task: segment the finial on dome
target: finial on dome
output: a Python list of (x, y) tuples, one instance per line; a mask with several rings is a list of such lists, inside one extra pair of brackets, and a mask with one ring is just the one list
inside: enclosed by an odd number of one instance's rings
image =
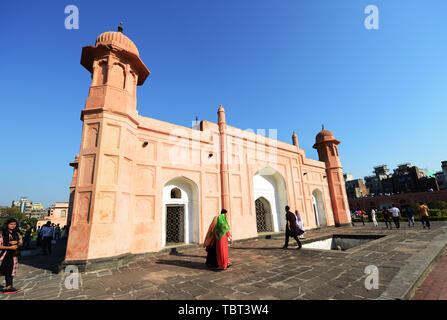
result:
[(322, 124), (322, 130), (324, 130), (324, 124)]
[(121, 21), (119, 26), (118, 27), (118, 32), (124, 33), (123, 32), (123, 26), (122, 28), (123, 22)]

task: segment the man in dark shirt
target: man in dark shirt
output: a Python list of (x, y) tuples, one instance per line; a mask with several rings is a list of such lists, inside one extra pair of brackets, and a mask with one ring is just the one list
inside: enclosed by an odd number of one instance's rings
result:
[(28, 248), (30, 246), (31, 236), (32, 229), (30, 224), (28, 222), (26, 225), (26, 229), (24, 238), (23, 243), (23, 247)]
[(290, 207), (286, 206), (285, 208), (286, 212), (286, 221), (285, 244), (284, 243), (283, 249), (287, 249), (289, 240), (289, 237), (292, 237), (297, 241), (298, 247), (297, 249), (301, 249), (302, 245), (298, 238), (298, 227), (296, 223), (296, 218), (294, 214), (290, 211)]
[(409, 228), (411, 226), (411, 222), (413, 227), (415, 226), (414, 219), (414, 209), (410, 206), (409, 205), (406, 209), (406, 214), (408, 221)]

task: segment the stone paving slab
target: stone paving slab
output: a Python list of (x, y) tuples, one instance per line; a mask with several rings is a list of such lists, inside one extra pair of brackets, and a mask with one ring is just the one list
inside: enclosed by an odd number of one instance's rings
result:
[[(384, 235), (384, 237), (345, 251), (329, 251), (303, 248), (299, 250), (294, 249), (292, 238), (287, 250), (281, 249), (284, 241), (284, 235), (274, 235), (269, 239), (262, 238), (236, 242), (228, 249), (233, 266), (224, 272), (205, 267), (206, 251), (200, 247), (181, 250), (175, 255), (164, 252), (139, 258), (122, 267), (115, 269), (82, 273), (78, 289), (67, 289), (65, 285), (66, 273), (55, 274), (57, 262), (63, 260), (63, 248), (52, 257), (27, 257), (20, 261), (18, 273), (13, 284), (22, 291), (16, 294), (0, 295), (0, 299), (44, 299), (59, 300), (63, 299), (116, 300), (166, 299), (177, 300), (225, 300), (266, 299), (270, 300), (319, 299), (404, 299), (422, 277), (426, 269), (447, 244), (447, 222), (434, 222), (432, 230), (426, 230), (421, 227), (410, 228), (404, 225), (399, 229), (388, 230), (382, 225), (376, 228), (369, 223), (365, 226), (320, 229), (306, 232), (306, 242), (336, 234), (359, 235)], [(375, 265), (379, 271), (379, 289), (365, 289), (365, 267)]]

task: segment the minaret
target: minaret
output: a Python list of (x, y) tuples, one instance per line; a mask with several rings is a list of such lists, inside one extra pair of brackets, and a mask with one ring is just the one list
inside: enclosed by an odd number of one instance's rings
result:
[(292, 139), (293, 145), (294, 145), (298, 147), (298, 138), (294, 130), (293, 132)]
[(147, 77), (150, 73), (140, 58), (138, 50), (134, 43), (122, 33), (123, 29), (121, 24), (116, 32), (105, 32), (98, 36), (96, 40), (95, 46), (87, 46), (82, 49), (81, 63), (86, 69), (92, 73), (92, 81), (88, 98), (85, 106), (85, 110), (94, 110), (100, 108), (107, 110), (111, 110), (135, 116), (137, 114), (136, 107), (136, 85), (142, 85)]
[(343, 177), (342, 167), (339, 156), (337, 146), (341, 141), (336, 140), (333, 134), (322, 126), (322, 129), (316, 137), (316, 142), (313, 147), (313, 148), (317, 149), (319, 156), (319, 160), (325, 162), (326, 166), (326, 171), (328, 183), (335, 223), (336, 226), (340, 226), (350, 224), (351, 220), (345, 185)]
[[(133, 207), (131, 196), (134, 187), (131, 182), (136, 165), (136, 148), (135, 137), (137, 136), (139, 119), (137, 110), (136, 87), (143, 84), (150, 72), (140, 58), (138, 50), (134, 43), (122, 33), (122, 25), (117, 32), (109, 31), (98, 36), (94, 46), (85, 46), (82, 50), (81, 63), (91, 74), (92, 81), (85, 107), (81, 113), (83, 128), (80, 150), (78, 160), (70, 229), (64, 265), (76, 264), (82, 271), (88, 269), (98, 259), (127, 255), (131, 252), (140, 231), (131, 229), (129, 214)], [(119, 236), (123, 232), (133, 233), (131, 238)]]
[(74, 162), (70, 163), (69, 165), (73, 167), (73, 172), (72, 181), (70, 186), (70, 190), (69, 205), (67, 217), (67, 226), (70, 227), (73, 210), (74, 200), (76, 185), (77, 176), (79, 160), (79, 154), (76, 154)]
[(222, 207), (229, 211), (230, 216), (231, 218), (230, 202), (229, 179), (229, 169), (227, 155), (227, 148), (226, 129), (225, 110), (221, 104), (218, 110), (218, 122), (220, 139), (221, 165), (221, 201)]

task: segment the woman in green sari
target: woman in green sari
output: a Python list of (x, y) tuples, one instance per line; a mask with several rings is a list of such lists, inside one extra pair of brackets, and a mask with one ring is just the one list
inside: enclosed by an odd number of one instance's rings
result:
[(216, 241), (216, 252), (218, 268), (224, 270), (231, 266), (228, 255), (228, 239), (230, 239), (230, 243), (232, 243), (232, 239), (230, 233), (230, 227), (226, 217), (227, 209), (222, 209), (221, 213), (218, 217), (214, 229), (214, 234)]

